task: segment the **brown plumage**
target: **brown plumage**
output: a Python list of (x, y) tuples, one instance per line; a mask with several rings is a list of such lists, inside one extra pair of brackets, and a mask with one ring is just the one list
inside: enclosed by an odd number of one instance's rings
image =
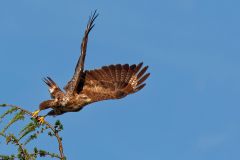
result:
[(76, 112), (80, 110), (88, 104), (104, 100), (113, 99), (119, 99), (136, 92), (142, 89), (145, 85), (144, 81), (149, 77), (150, 73), (146, 73), (148, 66), (143, 67), (143, 63), (135, 64), (131, 65), (127, 64), (122, 65), (120, 64), (105, 66), (99, 69), (91, 70), (84, 70), (84, 64), (86, 53), (87, 48), (88, 36), (90, 32), (94, 26), (94, 21), (98, 15), (96, 11), (90, 16), (85, 33), (82, 41), (81, 48), (81, 54), (76, 66), (74, 75), (64, 88), (65, 92), (62, 91), (53, 80), (49, 77), (42, 79), (48, 85), (50, 94), (52, 99), (44, 101), (39, 105), (39, 110), (43, 110), (49, 108), (53, 109), (46, 115), (60, 115), (66, 112)]

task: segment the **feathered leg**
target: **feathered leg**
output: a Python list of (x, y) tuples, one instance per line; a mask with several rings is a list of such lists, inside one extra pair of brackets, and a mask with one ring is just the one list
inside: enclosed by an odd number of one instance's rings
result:
[(54, 116), (61, 115), (67, 112), (63, 111), (57, 110), (52, 109), (54, 110), (51, 110), (51, 111), (47, 113), (48, 114), (44, 116)]

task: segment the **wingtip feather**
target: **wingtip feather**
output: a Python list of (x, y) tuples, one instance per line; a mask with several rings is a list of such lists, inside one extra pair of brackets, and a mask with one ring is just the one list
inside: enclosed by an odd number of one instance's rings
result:
[(146, 83), (142, 84), (135, 89), (134, 92), (137, 92), (142, 89), (146, 86)]
[(137, 85), (139, 85), (145, 81), (150, 75), (150, 73), (145, 74), (140, 80), (139, 79)]

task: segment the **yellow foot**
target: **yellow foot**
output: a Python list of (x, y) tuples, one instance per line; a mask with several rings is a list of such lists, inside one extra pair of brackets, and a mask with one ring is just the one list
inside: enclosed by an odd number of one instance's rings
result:
[(45, 122), (44, 117), (38, 117), (37, 119), (40, 124), (43, 124)]
[(39, 112), (41, 111), (39, 110), (37, 110), (32, 113), (32, 117), (35, 118), (37, 117)]

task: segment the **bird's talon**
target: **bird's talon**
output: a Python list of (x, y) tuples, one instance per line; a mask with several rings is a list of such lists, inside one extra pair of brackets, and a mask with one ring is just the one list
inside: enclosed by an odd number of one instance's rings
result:
[(43, 124), (45, 122), (44, 117), (38, 117), (37, 119), (40, 124)]
[(32, 117), (35, 118), (37, 117), (39, 112), (41, 111), (39, 110), (37, 110), (32, 113)]

